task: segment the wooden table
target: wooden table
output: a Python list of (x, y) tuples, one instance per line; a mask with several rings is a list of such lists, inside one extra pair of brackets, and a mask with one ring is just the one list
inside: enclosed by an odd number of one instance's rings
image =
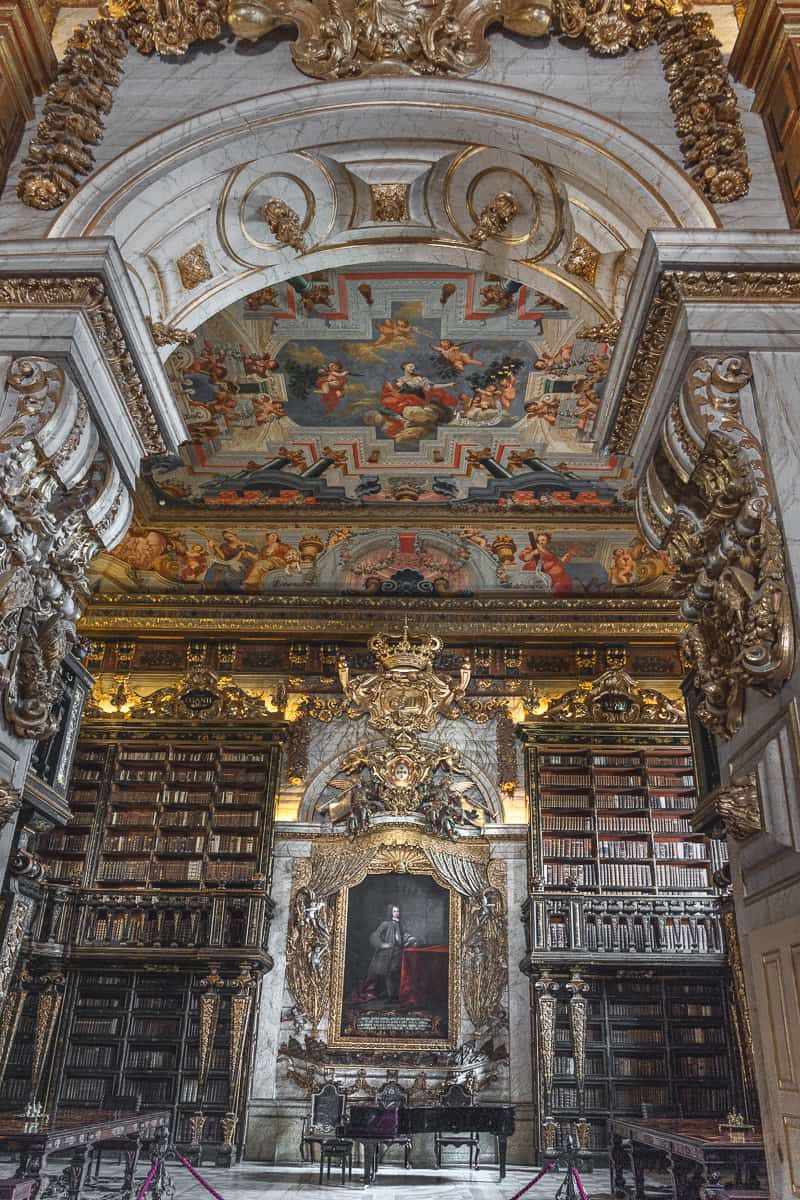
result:
[[(0, 1114), (0, 1149), (19, 1153), (19, 1166), (14, 1177), (21, 1180), (32, 1178), (37, 1182), (31, 1200), (43, 1200), (51, 1180), (60, 1167), (59, 1191), (65, 1190), (70, 1200), (79, 1200), (85, 1185), (90, 1153), (94, 1146), (105, 1141), (122, 1139), (130, 1145), (125, 1151), (126, 1165), (123, 1195), (132, 1197), (135, 1169), (142, 1142), (149, 1143), (157, 1167), (152, 1193), (155, 1200), (163, 1200), (166, 1181), (164, 1158), (169, 1141), (170, 1112), (163, 1110), (143, 1112), (75, 1108), (58, 1110), (47, 1124), (32, 1122), (20, 1117)], [(67, 1162), (49, 1163), (51, 1155), (72, 1151)]]
[(674, 1200), (722, 1200), (739, 1197), (768, 1197), (763, 1137), (759, 1129), (746, 1131), (735, 1140), (718, 1128), (724, 1119), (634, 1119), (614, 1118), (609, 1122), (610, 1142), (610, 1172), (612, 1193), (617, 1197), (626, 1196), (625, 1168), (630, 1165), (633, 1177), (633, 1194), (636, 1200), (645, 1200), (645, 1160), (649, 1152), (663, 1154), (671, 1179)]

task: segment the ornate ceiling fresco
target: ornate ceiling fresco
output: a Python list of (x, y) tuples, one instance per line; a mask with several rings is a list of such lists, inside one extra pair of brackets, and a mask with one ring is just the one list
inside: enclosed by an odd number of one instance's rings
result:
[(171, 357), (167, 366), (192, 438), (178, 457), (150, 458), (133, 528), (112, 555), (101, 557), (96, 584), (99, 591), (162, 593), (172, 591), (259, 594), (303, 592), (424, 596), (514, 592), (543, 596), (664, 593), (671, 577), (667, 559), (648, 552), (636, 536), (622, 458), (605, 455), (593, 439), (610, 359), (610, 345), (560, 303), (508, 279), (438, 266), (388, 270), (378, 266), (321, 272), (262, 288), (206, 321)]
[(192, 343), (174, 352), (168, 365), (192, 438), (180, 464), (173, 459), (151, 460), (149, 490), (160, 506), (184, 517), (236, 511), (238, 519), (255, 508), (315, 505), (329, 512), (357, 504), (484, 504), (492, 508), (618, 509), (622, 487), (620, 461), (600, 454), (592, 438), (609, 364), (609, 347), (560, 304), (520, 284), (482, 274), (439, 267), (390, 270), (375, 268), (320, 272), (257, 291), (201, 325)]

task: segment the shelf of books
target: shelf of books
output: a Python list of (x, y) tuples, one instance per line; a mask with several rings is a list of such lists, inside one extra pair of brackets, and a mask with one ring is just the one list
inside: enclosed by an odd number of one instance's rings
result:
[[(280, 732), (263, 725), (222, 730), (158, 729), (141, 723), (132, 731), (108, 728), (86, 734), (77, 747), (69, 798), (72, 820), (43, 838), (38, 851), (70, 914), (62, 923), (68, 930), (67, 980), (53, 1078), (60, 1105), (102, 1107), (115, 1095), (139, 1098), (144, 1108), (171, 1108), (176, 1142), (187, 1147), (193, 1137), (189, 1122), (201, 1109), (205, 1120), (201, 1141), (224, 1161), (222, 1118), (230, 1114), (230, 1000), (246, 967), (255, 979), (270, 963), (266, 948), (272, 906), (268, 895), (275, 791), (280, 757)], [(205, 976), (219, 977), (219, 1006), (207, 1079), (199, 1087), (199, 1002)], [(0, 1102), (8, 1104), (25, 1094), (24, 1070), (10, 1062)]]
[(94, 887), (166, 889), (245, 885), (268, 869), (272, 793), (270, 748), (235, 748), (191, 742), (160, 743), (128, 741), (110, 745), (83, 743), (78, 748), (69, 803), (74, 815), (68, 825), (44, 838), (41, 850), (52, 881)]
[[(191, 1142), (190, 1119), (199, 1107), (199, 1001), (201, 976), (191, 972), (130, 971), (78, 972), (61, 1074), (59, 1104), (72, 1107), (103, 1107), (111, 1096), (127, 1096), (141, 1103), (142, 1109), (171, 1109), (176, 1142), (185, 1146)], [(227, 998), (222, 997), (208, 1077), (202, 1095), (202, 1107), (205, 1117), (204, 1142), (219, 1143), (223, 1138), (218, 1124), (229, 1108), (229, 1018)]]
[(625, 749), (611, 745), (544, 745), (533, 749), (533, 872), (547, 889), (590, 891), (601, 893), (639, 892), (654, 893), (709, 892), (712, 888), (712, 866), (708, 838), (693, 831), (691, 817), (697, 798), (689, 744)]
[(667, 976), (660, 978), (589, 978), (584, 1093), (581, 1098), (576, 1081), (574, 1050), (567, 999), (558, 1000), (551, 1109), (562, 1139), (581, 1115), (590, 1125), (590, 1148), (602, 1152), (606, 1147), (608, 1117), (674, 1114), (684, 1117), (725, 1117), (736, 1097), (731, 1076), (732, 1048), (729, 1044), (724, 977)]

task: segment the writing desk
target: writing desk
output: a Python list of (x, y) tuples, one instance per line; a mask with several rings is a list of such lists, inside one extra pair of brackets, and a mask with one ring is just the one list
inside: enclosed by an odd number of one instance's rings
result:
[[(19, 1165), (15, 1175), (18, 1180), (32, 1178), (37, 1182), (32, 1198), (43, 1196), (51, 1180), (60, 1168), (60, 1180), (70, 1200), (79, 1200), (84, 1189), (90, 1152), (96, 1144), (117, 1139), (130, 1140), (130, 1149), (125, 1150), (126, 1160), (124, 1196), (132, 1196), (135, 1170), (141, 1142), (149, 1142), (159, 1165), (153, 1183), (154, 1200), (163, 1200), (165, 1173), (163, 1159), (169, 1140), (170, 1113), (165, 1110), (143, 1112), (73, 1108), (62, 1108), (46, 1123), (37, 1123), (9, 1114), (0, 1114), (0, 1149), (19, 1154)], [(70, 1160), (49, 1164), (50, 1155), (72, 1150)]]
[(611, 1190), (615, 1196), (626, 1196), (625, 1169), (628, 1164), (632, 1168), (635, 1200), (645, 1200), (644, 1154), (648, 1151), (658, 1151), (664, 1156), (671, 1179), (674, 1200), (722, 1200), (739, 1195), (766, 1198), (766, 1166), (762, 1133), (758, 1129), (745, 1131), (734, 1140), (718, 1128), (724, 1119), (628, 1119), (615, 1117), (609, 1122)]

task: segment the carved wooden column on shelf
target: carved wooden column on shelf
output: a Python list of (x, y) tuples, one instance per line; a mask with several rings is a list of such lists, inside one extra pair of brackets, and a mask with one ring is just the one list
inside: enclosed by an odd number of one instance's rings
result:
[(548, 1115), (551, 1110), (553, 1085), (557, 1004), (556, 993), (560, 986), (545, 968), (535, 983), (540, 1056), (544, 1096), (544, 1110)]
[(589, 986), (581, 975), (580, 969), (576, 967), (572, 972), (570, 979), (566, 984), (566, 990), (570, 992), (569, 1011), (570, 1024), (573, 1046), (575, 1076), (578, 1094), (578, 1111), (583, 1111), (585, 1094), (586, 1040), (588, 1004), (584, 994)]
[(205, 1122), (203, 1111), (203, 1096), (209, 1073), (218, 1023), (222, 988), (224, 983), (218, 972), (218, 964), (210, 963), (208, 975), (200, 981), (202, 990), (199, 1000), (199, 1024), (198, 1035), (199, 1049), (197, 1083), (197, 1095), (198, 1111), (190, 1118), (191, 1138), (191, 1149), (198, 1162)]
[(236, 990), (230, 1001), (231, 1011), (231, 1027), (229, 1057), (229, 1110), (220, 1121), (223, 1138), (223, 1145), (217, 1154), (224, 1165), (230, 1165), (234, 1150), (234, 1142), (238, 1120), (238, 1109), (244, 1064), (246, 1057), (245, 1042), (251, 1014), (256, 981), (251, 972), (249, 963), (241, 963), (240, 975), (235, 979)]
[(23, 963), (18, 969), (12, 986), (9, 991), (5, 1006), (0, 1011), (0, 1085), (10, 1058), (20, 1020), (33, 980), (27, 968), (27, 964)]
[(45, 1070), (60, 1016), (64, 993), (65, 977), (60, 970), (54, 970), (47, 973), (41, 981), (37, 1001), (33, 1040), (33, 1054), (31, 1067), (30, 1102), (47, 1103), (47, 1097), (41, 1094), (42, 1085), (45, 1078)]

